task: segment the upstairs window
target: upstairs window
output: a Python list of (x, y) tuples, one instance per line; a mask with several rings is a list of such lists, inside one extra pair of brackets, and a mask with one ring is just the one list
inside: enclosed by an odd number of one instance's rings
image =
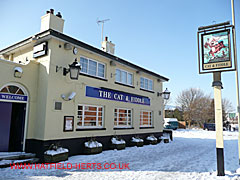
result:
[(80, 72), (86, 74), (93, 76), (99, 77), (101, 78), (105, 78), (105, 64), (99, 62), (94, 60), (83, 57), (80, 57), (80, 63), (82, 68)]
[(140, 82), (141, 86), (140, 84), (141, 89), (143, 89), (153, 91), (153, 81), (147, 78), (142, 77), (140, 78)]
[(128, 85), (132, 86), (133, 84), (133, 74), (128, 72), (124, 70), (118, 69), (116, 69), (116, 82), (117, 82)]

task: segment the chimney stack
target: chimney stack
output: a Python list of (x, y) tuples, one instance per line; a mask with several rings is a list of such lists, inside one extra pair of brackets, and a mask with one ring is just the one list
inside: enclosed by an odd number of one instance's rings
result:
[(102, 43), (102, 50), (110, 54), (114, 55), (115, 51), (115, 44), (114, 44), (110, 41), (108, 41), (108, 37), (106, 36), (104, 41)]
[(64, 21), (62, 18), (62, 16), (60, 12), (58, 12), (55, 16), (54, 13), (54, 9), (50, 9), (50, 11), (48, 10), (45, 15), (41, 17), (41, 27), (40, 32), (47, 31), (45, 30), (52, 29), (59, 32), (63, 33)]

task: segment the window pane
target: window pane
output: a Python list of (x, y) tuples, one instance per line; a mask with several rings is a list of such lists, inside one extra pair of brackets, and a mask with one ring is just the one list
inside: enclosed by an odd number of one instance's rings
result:
[(140, 80), (140, 87), (143, 88), (144, 88), (144, 78), (141, 77)]
[(80, 61), (81, 67), (81, 69), (82, 67), (81, 72), (87, 73), (88, 60), (86, 58), (80, 57)]
[(15, 86), (8, 86), (9, 92), (13, 94), (15, 94), (19, 88)]
[(147, 89), (148, 89), (148, 80), (146, 79), (144, 79), (144, 88)]
[(149, 80), (149, 90), (153, 90), (153, 81), (151, 80)]
[(18, 89), (17, 94), (24, 95), (24, 92), (20, 89)]
[(105, 66), (104, 65), (99, 63), (98, 66), (98, 76), (103, 77), (104, 77), (104, 70)]
[(92, 75), (96, 76), (97, 66), (97, 62), (90, 60), (89, 61), (89, 74)]
[(127, 84), (127, 72), (123, 71), (121, 73), (121, 82), (125, 84)]
[(131, 85), (133, 84), (132, 78), (132, 74), (128, 73), (128, 84)]
[(117, 82), (121, 82), (121, 71), (118, 69), (116, 69), (116, 80)]
[(6, 87), (2, 89), (1, 92), (8, 92), (8, 89)]

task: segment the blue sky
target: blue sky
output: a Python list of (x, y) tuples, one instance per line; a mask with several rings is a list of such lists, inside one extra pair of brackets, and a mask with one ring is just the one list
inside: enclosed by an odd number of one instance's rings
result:
[[(100, 48), (101, 36), (101, 26), (97, 26), (96, 19), (111, 19), (105, 24), (104, 31), (104, 35), (107, 35), (112, 42), (116, 44), (116, 51), (115, 55), (169, 78), (171, 80), (163, 85), (172, 92), (172, 99), (171, 104), (175, 104), (175, 99), (182, 90), (192, 87), (201, 89), (206, 93), (213, 95), (212, 82), (212, 74), (198, 75), (197, 38), (197, 28), (200, 26), (211, 25), (214, 21), (218, 23), (227, 21), (231, 21), (231, 0), (160, 0), (80, 0), (76, 1), (70, 0), (66, 1), (54, 0), (29, 1), (25, 0), (20, 1), (16, 0), (0, 0), (0, 25), (1, 29), (0, 38), (0, 49), (1, 49), (35, 34), (40, 31), (40, 18), (45, 12), (51, 8), (61, 12), (65, 21), (64, 33), (84, 42), (94, 46)], [(236, 106), (236, 95), (235, 72), (224, 72), (222, 76), (223, 87), (222, 96), (230, 100), (235, 108)], [(240, 2), (235, 0), (236, 27), (237, 33), (237, 48), (240, 49), (240, 32)], [(238, 49), (238, 59), (240, 62), (240, 52)]]

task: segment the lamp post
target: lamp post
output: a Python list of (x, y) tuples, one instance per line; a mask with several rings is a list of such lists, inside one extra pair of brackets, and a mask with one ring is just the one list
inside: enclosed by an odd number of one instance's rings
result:
[(69, 68), (63, 68), (63, 75), (66, 76), (70, 71), (70, 79), (74, 80), (78, 80), (78, 77), (81, 69), (81, 65), (77, 62), (77, 59), (75, 59), (75, 60), (71, 65), (70, 63)]
[[(235, 25), (235, 21), (234, 4), (234, 0), (231, 0), (232, 17), (232, 21), (233, 29), (232, 27), (233, 39), (234, 56), (234, 57), (236, 72), (235, 70), (236, 82), (236, 90), (237, 106), (237, 113), (238, 121), (238, 125), (240, 124), (240, 120), (239, 115), (240, 111), (239, 98), (239, 86), (238, 71), (237, 54), (236, 42)], [(238, 145), (239, 161), (239, 165), (240, 163), (240, 131), (238, 130), (239, 132), (238, 141)]]

